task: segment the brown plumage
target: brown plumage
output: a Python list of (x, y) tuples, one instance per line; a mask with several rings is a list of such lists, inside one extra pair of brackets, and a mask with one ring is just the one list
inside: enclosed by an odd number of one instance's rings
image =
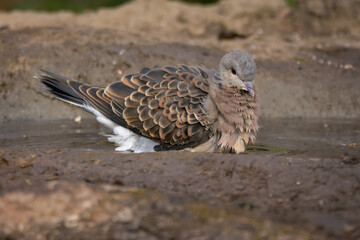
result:
[(152, 69), (144, 68), (139, 74), (130, 74), (123, 77), (120, 82), (113, 83), (104, 88), (100, 88), (76, 82), (60, 75), (45, 71), (46, 75), (36, 76), (46, 86), (46, 90), (60, 99), (82, 107), (98, 116), (97, 112), (116, 125), (129, 129), (133, 132), (151, 139), (159, 143), (155, 150), (168, 149), (186, 149), (191, 151), (212, 152), (244, 152), (246, 144), (250, 141), (254, 142), (256, 133), (258, 129), (257, 97), (253, 85), (255, 77), (256, 66), (251, 56), (243, 51), (233, 51), (222, 58), (219, 69), (206, 69), (184, 65), (156, 67)]

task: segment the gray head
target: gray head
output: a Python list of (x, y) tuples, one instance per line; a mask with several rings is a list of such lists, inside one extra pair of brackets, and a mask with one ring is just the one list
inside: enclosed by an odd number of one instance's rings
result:
[(256, 75), (256, 65), (251, 55), (244, 51), (240, 50), (236, 50), (227, 54), (221, 59), (219, 68), (220, 72), (220, 77), (224, 86), (231, 87), (246, 90), (253, 94), (253, 89), (252, 85)]

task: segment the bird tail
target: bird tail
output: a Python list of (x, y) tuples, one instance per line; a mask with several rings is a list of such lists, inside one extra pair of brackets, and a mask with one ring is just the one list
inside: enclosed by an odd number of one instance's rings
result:
[[(65, 77), (59, 74), (54, 73), (44, 70), (40, 69), (41, 72), (46, 73), (44, 74), (35, 76), (44, 86), (43, 90), (47, 93), (61, 100), (72, 104), (78, 106), (91, 113), (98, 117), (104, 118), (110, 120), (114, 123), (128, 128), (127, 124), (123, 118), (113, 112), (111, 104), (111, 100), (104, 92), (104, 88), (96, 87), (78, 82)], [(108, 125), (113, 125), (111, 124), (105, 124)]]
[[(47, 75), (38, 75), (34, 77), (40, 81), (44, 86), (43, 90), (47, 93), (56, 98), (61, 100), (84, 108), (86, 106), (86, 102), (84, 98), (79, 93), (79, 88), (75, 89), (70, 85), (74, 85), (74, 81), (67, 78), (61, 75), (44, 70), (41, 69), (39, 70)], [(81, 85), (80, 83), (77, 84)]]

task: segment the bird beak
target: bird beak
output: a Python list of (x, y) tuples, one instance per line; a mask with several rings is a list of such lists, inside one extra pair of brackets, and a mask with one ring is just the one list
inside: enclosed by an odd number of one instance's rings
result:
[(243, 90), (247, 91), (253, 98), (254, 96), (254, 89), (252, 80), (251, 82), (244, 81), (243, 84), (244, 82), (244, 86)]

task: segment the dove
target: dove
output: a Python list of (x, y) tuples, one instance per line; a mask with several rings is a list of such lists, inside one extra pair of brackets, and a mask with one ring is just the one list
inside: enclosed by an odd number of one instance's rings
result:
[(124, 75), (121, 80), (104, 87), (98, 87), (78, 82), (58, 74), (41, 69), (42, 74), (35, 76), (43, 85), (43, 90), (56, 98), (80, 107), (96, 116), (99, 122), (111, 128), (115, 134), (108, 139), (117, 144), (116, 151), (129, 152), (148, 152), (168, 150), (181, 150), (195, 152), (206, 152), (239, 153), (244, 152), (247, 144), (254, 143), (259, 128), (258, 123), (258, 99), (254, 82), (256, 75), (256, 65), (251, 55), (243, 50), (235, 50), (223, 56), (218, 67), (211, 69), (195, 66), (189, 66), (182, 64), (175, 66), (159, 66), (152, 68), (144, 68), (138, 73)]

